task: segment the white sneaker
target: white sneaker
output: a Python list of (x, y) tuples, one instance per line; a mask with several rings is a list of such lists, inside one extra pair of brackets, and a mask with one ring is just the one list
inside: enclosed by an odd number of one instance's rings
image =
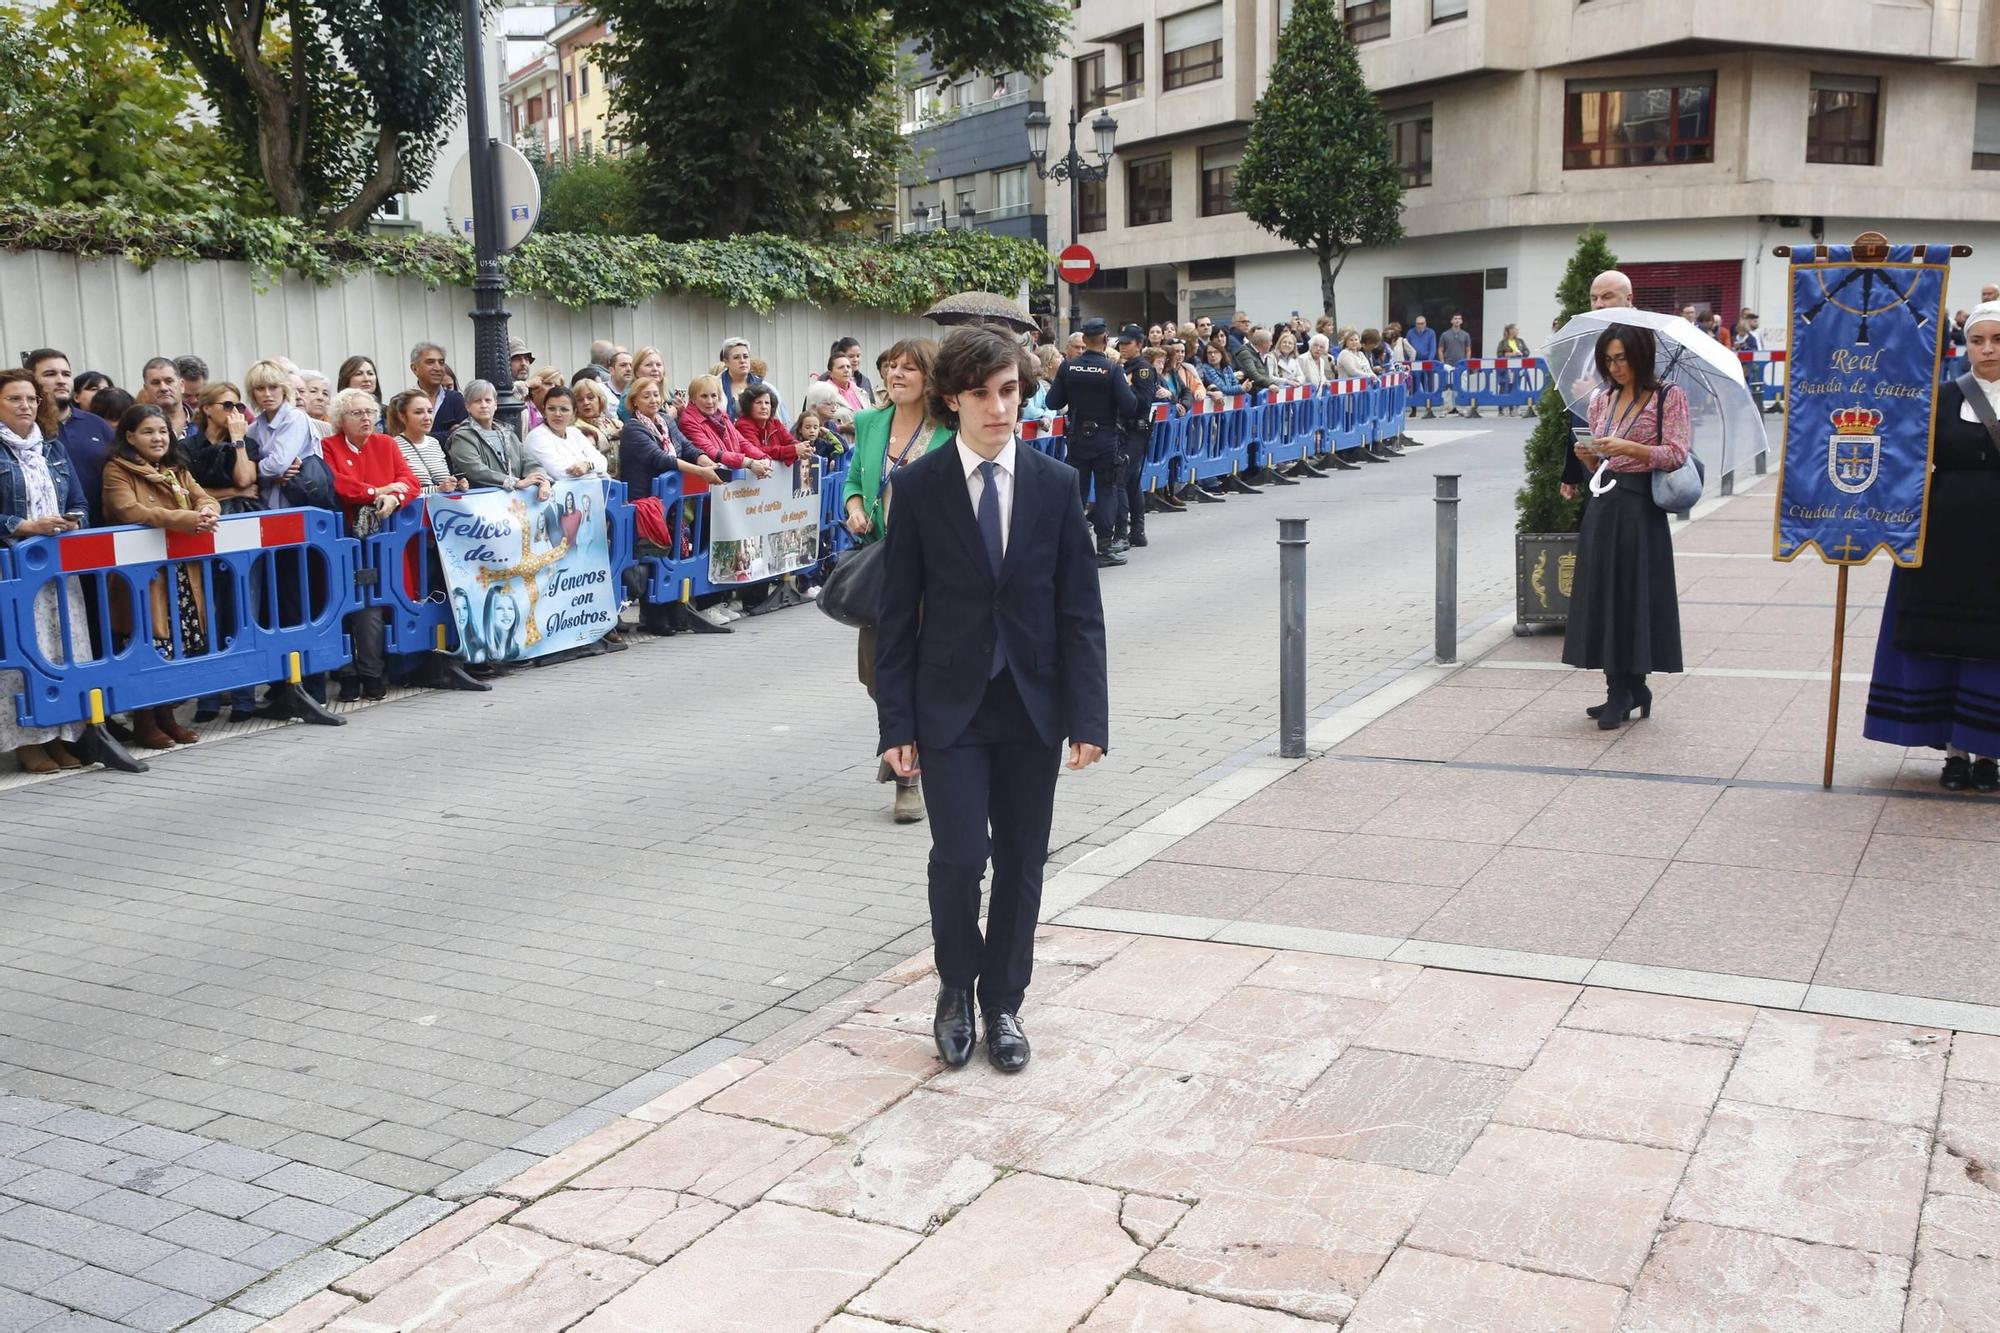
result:
[(732, 622), (741, 618), (743, 613), (734, 607), (723, 603), (715, 608), (723, 618), (724, 623)]
[(697, 608), (694, 614), (713, 626), (724, 627), (729, 623), (730, 619), (718, 605), (704, 608)]

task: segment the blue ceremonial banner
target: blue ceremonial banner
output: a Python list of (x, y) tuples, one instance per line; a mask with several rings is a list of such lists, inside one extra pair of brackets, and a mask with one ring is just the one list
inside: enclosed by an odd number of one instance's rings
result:
[(461, 642), (460, 655), (473, 664), (496, 663), (531, 658), (594, 643), (615, 627), (620, 595), (610, 573), (607, 481), (586, 476), (553, 482), (549, 501), (536, 501), (533, 491), (482, 490), (454, 496), (434, 495), (425, 501)]
[(1882, 549), (1901, 567), (1921, 565), (1933, 430), (1933, 405), (1945, 336), (1943, 315), (1950, 246), (1876, 246), (1866, 262), (1856, 262), (1851, 246), (1799, 247), (1792, 251), (1786, 417), (1776, 515), (1774, 558), (1788, 562), (1811, 547), (1829, 564), (1863, 564)]

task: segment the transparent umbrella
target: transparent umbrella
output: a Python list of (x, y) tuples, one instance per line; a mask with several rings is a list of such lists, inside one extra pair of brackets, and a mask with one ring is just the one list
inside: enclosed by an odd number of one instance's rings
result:
[(1747, 384), (1740, 359), (1732, 349), (1679, 316), (1626, 308), (1587, 311), (1571, 318), (1545, 344), (1542, 355), (1565, 403), (1581, 415), (1603, 383), (1595, 364), (1596, 344), (1608, 328), (1620, 324), (1643, 327), (1655, 333), (1657, 374), (1661, 383), (1678, 386), (1688, 397), (1692, 446), (1710, 476), (1718, 477), (1733, 470), (1739, 460), (1754, 458), (1767, 447), (1762, 410)]

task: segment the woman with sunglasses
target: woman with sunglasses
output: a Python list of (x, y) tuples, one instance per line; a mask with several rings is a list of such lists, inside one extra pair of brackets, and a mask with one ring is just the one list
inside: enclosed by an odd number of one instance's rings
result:
[[(247, 436), (252, 410), (237, 386), (228, 382), (210, 382), (199, 396), (195, 432), (182, 443), (189, 473), (204, 492), (219, 503), (222, 514), (253, 512), (263, 509), (257, 471), (261, 448)], [(255, 687), (243, 687), (230, 692), (231, 721), (249, 720), (257, 708)], [(219, 624), (235, 624), (234, 588), (218, 578), (216, 595), (222, 604)], [(201, 724), (218, 718), (223, 698), (221, 694), (198, 698), (194, 721)]]

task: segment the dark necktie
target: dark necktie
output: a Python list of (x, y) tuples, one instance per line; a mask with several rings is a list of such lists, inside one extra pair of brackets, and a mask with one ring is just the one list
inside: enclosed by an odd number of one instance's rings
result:
[[(986, 461), (978, 465), (983, 484), (976, 514), (977, 521), (995, 580), (999, 577), (1003, 556), (1000, 508), (997, 486), (997, 467), (994, 461)], [(988, 679), (997, 677), (1006, 665), (1004, 639), (996, 618), (994, 627), (995, 639)]]

